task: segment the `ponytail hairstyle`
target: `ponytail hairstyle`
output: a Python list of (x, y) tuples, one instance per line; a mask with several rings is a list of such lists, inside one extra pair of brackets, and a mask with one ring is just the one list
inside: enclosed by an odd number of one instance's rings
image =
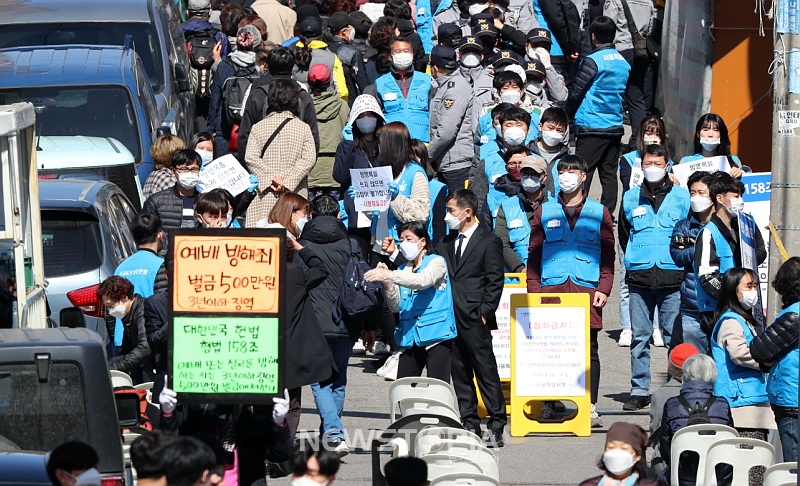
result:
[(295, 53), (295, 62), (297, 66), (300, 71), (308, 71), (310, 67), (312, 56), (311, 48), (309, 46), (309, 42), (306, 37), (300, 36), (299, 41), (302, 45), (302, 47), (298, 47)]

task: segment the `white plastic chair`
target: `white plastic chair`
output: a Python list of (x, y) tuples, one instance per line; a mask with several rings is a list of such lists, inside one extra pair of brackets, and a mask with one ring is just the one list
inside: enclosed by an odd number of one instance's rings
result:
[(461, 420), (460, 419), (459, 413), (452, 407), (442, 402), (425, 398), (415, 397), (417, 398), (405, 398), (399, 401), (400, 416), (403, 417), (419, 414), (436, 415), (451, 418), (457, 421)]
[(497, 457), (494, 452), (482, 445), (477, 445), (469, 443), (445, 442), (436, 447), (431, 451), (431, 455), (444, 455), (460, 457), (478, 465), (481, 469), (481, 473), (491, 477), (499, 481), (499, 467)]
[(457, 412), (457, 401), (455, 392), (452, 386), (448, 383), (434, 378), (422, 377), (408, 377), (394, 381), (390, 386), (389, 392), (390, 410), (390, 420), (392, 424), (397, 420), (398, 408), (398, 404), (402, 399), (411, 398), (424, 398), (432, 401), (436, 401), (448, 406)]
[(419, 432), (416, 437), (415, 448), (415, 452), (417, 456), (422, 456), (431, 453), (437, 453), (433, 448), (438, 448), (440, 444), (453, 442), (471, 444), (478, 446), (483, 446), (484, 444), (480, 437), (468, 430), (446, 427), (432, 427)]
[(426, 463), (428, 467), (428, 480), (431, 481), (439, 477), (447, 475), (483, 474), (482, 470), (480, 465), (468, 459), (457, 456), (445, 454), (431, 454), (421, 457)]
[(500, 486), (500, 482), (497, 480), (489, 476), (481, 474), (467, 473), (460, 473), (458, 474), (451, 474), (440, 476), (430, 482), (430, 486)]
[(116, 370), (110, 370), (110, 374), (112, 382), (112, 387), (128, 386), (133, 387), (133, 381), (131, 377), (127, 374), (123, 372)]
[(766, 470), (764, 475), (763, 486), (782, 486), (787, 484), (796, 485), (797, 483), (797, 462), (785, 462), (772, 465)]
[(739, 437), (719, 440), (710, 446), (707, 453), (705, 467), (704, 484), (716, 484), (715, 466), (719, 464), (730, 464), (733, 468), (733, 477), (731, 485), (749, 484), (749, 472), (752, 467), (757, 466), (769, 467), (773, 464), (775, 451), (772, 445), (759, 439), (743, 438)]
[[(152, 389), (154, 385), (154, 382), (145, 382), (147, 383), (142, 383), (134, 386), (135, 389), (143, 389), (147, 391), (147, 395), (146, 398), (148, 402), (153, 403)], [(156, 405), (158, 405), (157, 402)]]
[(670, 464), (671, 480), (670, 484), (679, 485), (678, 473), (680, 454), (686, 451), (692, 451), (697, 453), (699, 457), (696, 480), (696, 484), (700, 485), (705, 484), (704, 479), (706, 457), (709, 447), (715, 442), (722, 439), (739, 437), (738, 431), (731, 427), (719, 424), (701, 424), (684, 427), (674, 434), (671, 445), (671, 459)]

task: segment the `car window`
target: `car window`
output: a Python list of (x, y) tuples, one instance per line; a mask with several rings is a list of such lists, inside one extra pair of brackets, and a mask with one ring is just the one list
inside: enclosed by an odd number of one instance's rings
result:
[(114, 257), (116, 266), (136, 251), (133, 246), (132, 237), (126, 237), (126, 233), (130, 235), (117, 199), (111, 196), (108, 200), (107, 214), (110, 231), (109, 237), (114, 253)]
[(130, 228), (130, 223), (135, 219), (137, 212), (133, 208), (127, 199), (119, 197), (119, 203), (123, 213)]
[(141, 162), (141, 145), (136, 114), (131, 96), (124, 86), (88, 86), (9, 88), (0, 90), (0, 105), (22, 102), (29, 102), (34, 105), (36, 112), (36, 134), (46, 136), (72, 136), (77, 135), (115, 138), (131, 152), (137, 164)]
[(12, 24), (0, 26), (0, 48), (46, 45), (75, 45), (79, 44), (98, 45), (112, 45), (123, 46), (126, 34), (132, 34), (136, 52), (141, 57), (153, 90), (160, 94), (165, 83), (162, 62), (162, 53), (155, 27), (151, 23), (137, 22), (104, 22), (78, 23), (64, 23)]
[(140, 68), (135, 70), (136, 72), (136, 81), (138, 85), (144, 88), (138, 91), (138, 99), (146, 114), (148, 122), (149, 133), (154, 133), (157, 127), (160, 125), (161, 121), (159, 118), (157, 109), (153, 97), (152, 90), (147, 89), (147, 82)]
[(121, 240), (126, 247), (129, 256), (136, 252), (137, 248), (130, 228), (135, 214), (129, 204), (121, 197), (117, 195), (112, 195), (112, 205), (118, 213), (116, 218), (120, 222), (119, 226), (120, 230)]
[(35, 451), (50, 451), (64, 442), (74, 440), (89, 442), (85, 400), (81, 371), (77, 363), (55, 362), (51, 363), (47, 381), (43, 383), (38, 379), (35, 363), (0, 364), (0, 451), (8, 451), (17, 449)]
[(98, 220), (91, 215), (83, 212), (63, 210), (41, 210), (41, 218), (43, 245), (44, 271), (46, 278), (54, 278), (80, 274), (98, 269), (103, 262), (102, 239)]

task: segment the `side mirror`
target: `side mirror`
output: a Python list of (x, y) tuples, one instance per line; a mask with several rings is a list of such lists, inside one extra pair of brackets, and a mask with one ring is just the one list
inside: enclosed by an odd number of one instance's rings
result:
[(188, 76), (188, 72), (186, 66), (182, 63), (176, 63), (174, 66), (174, 71), (176, 87), (177, 91), (182, 93), (191, 91), (191, 85)]

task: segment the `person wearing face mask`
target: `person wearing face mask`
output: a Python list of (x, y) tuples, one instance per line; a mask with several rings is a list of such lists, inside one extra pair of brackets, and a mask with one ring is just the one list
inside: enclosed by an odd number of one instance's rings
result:
[(471, 36), (463, 37), (457, 41), (457, 45), (461, 75), (467, 79), (474, 90), (476, 82), (483, 73), (485, 68), (482, 64), (483, 58), (483, 45), (479, 38)]
[(153, 159), (154, 169), (148, 176), (142, 189), (143, 197), (146, 199), (155, 193), (173, 187), (177, 181), (171, 169), (171, 162), (173, 154), (179, 150), (186, 148), (184, 141), (175, 135), (163, 135), (154, 140), (150, 148), (150, 153)]
[(503, 155), (504, 167), (501, 174), (499, 168), (497, 171), (498, 175), (494, 178), (494, 182), (490, 186), (487, 196), (487, 208), (493, 216), (493, 226), (496, 222), (496, 218), (500, 207), (505, 200), (515, 197), (522, 192), (521, 181), (521, 166), (523, 162), (531, 153), (529, 149), (523, 145), (518, 145), (506, 150)]
[(232, 203), (234, 199), (227, 190), (219, 188), (213, 190), (199, 195), (195, 207), (195, 212), (198, 228), (241, 228), (240, 224), (236, 221)]
[[(399, 32), (398, 38), (402, 38), (410, 43), (412, 49), (413, 59), (412, 64), (415, 70), (422, 72), (426, 72), (427, 68), (427, 58), (424, 43), (421, 37), (422, 31), (418, 32), (418, 27), (415, 23), (411, 4), (404, 0), (387, 0), (384, 5), (384, 16), (391, 18), (395, 21)], [(421, 25), (422, 29), (429, 38), (429, 50), (434, 46), (431, 39), (432, 33), (426, 25)], [(429, 0), (422, 0), (414, 4), (426, 10), (424, 6)], [(427, 16), (423, 13), (420, 20), (424, 22)]]
[(638, 410), (649, 406), (650, 366), (650, 343), (653, 333), (653, 317), (657, 307), (665, 345), (669, 350), (672, 345), (671, 339), (680, 308), (680, 290), (684, 270), (675, 263), (670, 252), (672, 233), (677, 222), (688, 214), (691, 206), (689, 192), (671, 181), (667, 175), (668, 157), (666, 149), (660, 145), (648, 145), (644, 151), (642, 163), (645, 182), (627, 191), (623, 197), (619, 228), (619, 242), (625, 256), (626, 281), (629, 291), (629, 305), (632, 330), (631, 357), (631, 397), (623, 406), (623, 410)]
[(753, 308), (759, 304), (757, 275), (751, 270), (739, 267), (734, 267), (726, 272), (721, 283), (721, 294), (715, 313), (715, 322), (710, 338), (711, 354), (717, 367), (718, 375), (714, 383), (714, 394), (726, 398), (730, 405), (733, 422), (741, 437), (755, 438), (766, 441), (768, 430), (777, 428), (769, 403), (765, 374), (761, 366), (752, 356), (749, 348), (755, 336), (764, 327), (753, 318)]
[(402, 122), (408, 126), (412, 138), (417, 138), (425, 142), (429, 142), (429, 106), (434, 90), (431, 76), (413, 69), (413, 54), (411, 44), (405, 40), (396, 38), (391, 45), (392, 71), (379, 77), (374, 84), (369, 86), (364, 93), (374, 96), (381, 106), (386, 122)]
[[(713, 324), (714, 311), (721, 296), (721, 282), (725, 273), (731, 268), (741, 266), (741, 257), (739, 223), (740, 218), (753, 219), (750, 215), (742, 212), (744, 204), (741, 196), (744, 192), (744, 185), (730, 175), (723, 172), (717, 172), (712, 175), (713, 179), (710, 186), (710, 195), (714, 204), (712, 217), (700, 233), (695, 244), (694, 263), (698, 306), (701, 316), (701, 326), (707, 335)], [(767, 255), (762, 235), (756, 225), (756, 261), (759, 265), (765, 260)]]
[[(209, 190), (205, 185), (203, 174), (209, 163), (214, 160), (215, 148), (213, 135), (207, 132), (198, 132), (192, 138), (189, 143), (189, 147), (193, 147), (196, 152), (201, 155), (201, 167), (198, 182), (196, 188), (200, 194)], [(249, 175), (250, 186), (236, 197), (233, 206), (236, 207), (236, 214), (243, 214), (255, 196), (255, 191), (259, 183), (258, 178), (253, 174)], [(239, 227), (237, 222), (235, 227)]]
[(304, 450), (301, 448), (296, 451), (292, 460), (293, 466), (293, 474), (291, 486), (332, 486), (340, 466), (340, 460), (338, 456), (330, 451), (321, 448), (317, 451), (310, 448)]
[(700, 316), (698, 305), (694, 266), (695, 248), (695, 243), (702, 229), (710, 220), (714, 213), (713, 203), (710, 194), (710, 187), (713, 181), (712, 174), (701, 171), (692, 174), (686, 182), (690, 192), (690, 204), (691, 210), (688, 216), (677, 223), (673, 231), (670, 252), (676, 264), (684, 268), (683, 281), (681, 285), (681, 332), (675, 332), (675, 337), (682, 342), (691, 344), (703, 353), (708, 353), (708, 339), (700, 324)]
[(115, 356), (109, 360), (109, 369), (121, 371), (130, 375), (135, 384), (151, 381), (154, 365), (146, 334), (144, 320), (144, 300), (142, 296), (134, 292), (133, 284), (127, 279), (117, 276), (112, 276), (102, 282), (97, 291), (97, 297), (102, 301), (107, 312), (106, 325), (110, 336), (114, 335), (115, 319), (120, 319), (123, 327), (121, 343)]
[[(553, 44), (551, 32), (547, 29), (540, 26), (528, 31), (526, 46), (526, 60), (530, 62), (540, 62), (543, 69), (542, 76), (545, 82), (542, 99), (551, 106), (557, 103), (562, 103), (566, 101), (568, 96), (568, 92), (562, 75), (554, 66), (550, 54)], [(543, 103), (538, 106), (546, 106)]]
[(97, 452), (91, 445), (78, 441), (71, 441), (58, 445), (50, 454), (46, 466), (47, 474), (53, 486), (101, 486), (101, 476), (97, 469), (100, 460)]
[[(508, 104), (522, 109), (533, 116), (538, 114), (538, 112), (532, 113), (533, 107), (529, 105), (523, 106), (523, 101), (526, 101), (524, 91), (524, 86), (522, 78), (517, 71), (506, 70), (495, 75), (493, 83), (496, 91), (496, 95), (502, 104)], [(479, 126), (472, 128), (475, 132), (474, 136), (476, 140), (484, 141), (490, 138), (494, 129), (493, 125), (494, 117), (492, 110), (494, 106), (491, 105), (483, 108), (484, 112), (479, 119)]]
[(731, 153), (731, 143), (727, 126), (724, 121), (719, 115), (712, 113), (706, 113), (697, 121), (694, 140), (694, 154), (682, 158), (679, 163), (686, 163), (710, 157), (724, 156), (728, 163), (728, 174), (737, 179), (741, 179), (744, 172), (753, 172), (748, 166), (742, 164), (739, 158)]
[(610, 485), (627, 486), (657, 486), (656, 482), (645, 477), (646, 467), (645, 449), (648, 441), (647, 432), (637, 425), (625, 422), (616, 422), (609, 427), (606, 437), (604, 451), (597, 465), (603, 471), (602, 475), (591, 478), (581, 482), (579, 486), (606, 486)]
[(568, 142), (569, 119), (565, 111), (558, 106), (547, 108), (541, 115), (538, 127), (539, 137), (527, 145), (532, 153), (543, 158), (547, 164), (547, 178), (544, 182), (548, 196), (554, 196), (557, 192), (558, 169), (557, 164), (562, 158), (570, 153)]
[[(486, 140), (484, 136), (491, 138), (491, 125), (492, 117), (486, 115), (491, 112), (492, 108), (499, 103), (507, 103), (517, 107), (521, 104), (524, 88), (524, 69), (521, 73), (509, 70), (506, 74), (500, 75), (514, 65), (521, 67), (522, 59), (516, 52), (506, 50), (489, 57), (484, 54), (484, 59), (488, 59), (488, 64), (482, 75), (475, 82), (473, 88), (473, 121), (474, 143), (483, 144)], [(506, 92), (505, 99), (501, 96)], [(499, 75), (501, 80), (496, 80)]]
[(468, 178), (475, 154), (472, 139), (471, 113), (473, 108), (470, 83), (460, 74), (454, 49), (444, 46), (436, 46), (431, 53), (431, 74), (437, 87), (430, 106), (430, 134), (428, 152), (432, 165), (440, 181), (446, 184), (451, 192), (463, 187)]
[(445, 259), (432, 253), (433, 247), (424, 225), (418, 221), (401, 225), (399, 250), (407, 262), (393, 272), (384, 266), (380, 266), (366, 273), (365, 279), (372, 282), (383, 281), (388, 308), (393, 312), (399, 313), (399, 323), (395, 331), (395, 341), (403, 350), (399, 357), (397, 378), (421, 376), (423, 368), (427, 369), (427, 377), (449, 382), (451, 373), (451, 350), (452, 340), (456, 335), (456, 326), (453, 314), (453, 296)]
[[(641, 166), (642, 155), (646, 146), (655, 144), (662, 145), (668, 151), (666, 131), (663, 120), (660, 116), (652, 115), (646, 117), (642, 122), (635, 143), (635, 149), (621, 156), (619, 160), (619, 179), (622, 185), (623, 193), (635, 185), (639, 185), (644, 179)], [(669, 158), (670, 167), (675, 163)]]
[(168, 234), (170, 230), (181, 228), (190, 228), (195, 226), (194, 207), (197, 194), (196, 186), (199, 180), (199, 175), (201, 164), (201, 156), (194, 149), (186, 149), (175, 152), (172, 158), (172, 172), (177, 182), (172, 187), (153, 194), (145, 201), (141, 212), (157, 216), (161, 221), (162, 227)]
[(434, 15), (433, 22), (434, 29), (438, 34), (439, 28), (442, 24), (451, 23), (459, 27), (462, 31), (462, 36), (467, 36), (471, 35), (471, 30), (469, 22), (472, 15), (479, 13), (489, 7), (490, 3), (482, 0), (442, 0), (437, 7)]
[(503, 255), (505, 266), (507, 272), (518, 273), (525, 272), (529, 253), (528, 249), (530, 240), (531, 222), (540, 205), (547, 200), (548, 196), (545, 188), (549, 179), (546, 162), (539, 156), (524, 156), (518, 170), (520, 178), (519, 183), (520, 190), (517, 195), (503, 200), (498, 211), (495, 223), (495, 233), (501, 240), (503, 244)]
[[(538, 208), (531, 222), (529, 255), (527, 263), (527, 288), (529, 293), (588, 293), (592, 304), (590, 310), (591, 409), (592, 427), (601, 427), (602, 423), (595, 407), (598, 397), (600, 377), (600, 363), (598, 351), (598, 335), (602, 328), (602, 310), (606, 303), (613, 285), (614, 276), (615, 244), (611, 213), (599, 203), (589, 198), (583, 187), (587, 170), (586, 162), (576, 155), (567, 155), (558, 162), (558, 181), (560, 192), (557, 197), (550, 199)], [(555, 418), (555, 413), (543, 411), (542, 418)]]
[(333, 13), (328, 20), (328, 28), (331, 35), (326, 37), (328, 45), (327, 49), (334, 54), (341, 62), (348, 89), (348, 103), (352, 104), (355, 99), (369, 84), (364, 58), (358, 48), (351, 44), (355, 37), (355, 30), (353, 26), (356, 22), (348, 13), (341, 11)]

